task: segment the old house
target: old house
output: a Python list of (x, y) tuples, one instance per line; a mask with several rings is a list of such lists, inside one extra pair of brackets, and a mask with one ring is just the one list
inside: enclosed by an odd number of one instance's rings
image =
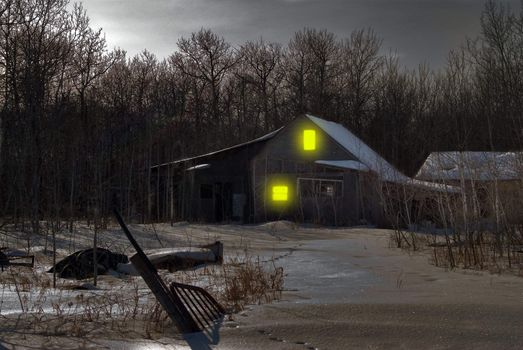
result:
[(466, 211), (468, 216), (482, 218), (484, 223), (501, 222), (505, 221), (511, 223), (523, 223), (523, 211), (520, 207), (523, 203), (523, 152), (473, 152), (469, 151), (463, 152), (455, 151), (451, 152), (434, 152), (430, 154), (416, 175), (416, 179), (461, 187), (463, 195), (462, 200), (465, 204), (461, 210)]
[(341, 125), (307, 114), (298, 117), (284, 127), (252, 141), (209, 153), (155, 166), (157, 195), (155, 210), (161, 220), (225, 221), (254, 222), (286, 218), (294, 220), (334, 225), (352, 225), (364, 223), (386, 224), (383, 212), (383, 185), (398, 186), (414, 186), (428, 191), (439, 190), (439, 185), (409, 178), (400, 172), (351, 132)]

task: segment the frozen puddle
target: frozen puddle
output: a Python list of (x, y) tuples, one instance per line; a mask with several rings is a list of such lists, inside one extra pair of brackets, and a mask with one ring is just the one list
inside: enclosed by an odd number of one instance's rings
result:
[(365, 272), (361, 271), (349, 271), (345, 272), (340, 272), (333, 274), (319, 276), (319, 278), (335, 279), (344, 278), (355, 278), (359, 275), (363, 274)]
[(358, 300), (369, 287), (382, 283), (382, 279), (369, 271), (355, 265), (352, 255), (357, 255), (360, 248), (353, 246), (353, 240), (319, 240), (308, 242), (290, 255), (279, 259), (278, 263), (284, 267), (285, 276), (284, 289), (294, 291), (304, 298), (295, 302), (300, 303), (324, 303), (353, 302)]

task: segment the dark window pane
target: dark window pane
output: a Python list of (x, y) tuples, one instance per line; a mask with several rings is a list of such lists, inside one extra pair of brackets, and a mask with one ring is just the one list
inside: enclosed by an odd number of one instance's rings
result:
[(325, 180), (315, 179), (299, 179), (299, 192), (300, 196), (305, 197), (339, 197), (343, 196), (342, 191), (342, 182), (340, 181)]

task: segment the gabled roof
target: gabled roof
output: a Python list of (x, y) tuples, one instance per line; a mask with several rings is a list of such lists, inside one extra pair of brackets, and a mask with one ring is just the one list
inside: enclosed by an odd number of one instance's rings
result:
[(241, 148), (249, 145), (268, 140), (272, 138), (279, 132), (284, 128), (280, 126), (280, 128), (267, 134), (255, 139), (239, 144), (219, 150), (200, 155), (195, 156), (182, 159), (153, 166), (152, 168), (157, 168), (168, 165), (181, 163), (192, 160), (203, 158), (225, 152)]
[[(422, 188), (441, 191), (456, 192), (457, 189), (447, 185), (424, 181), (417, 179), (413, 179), (403, 174), (360, 139), (346, 128), (340, 124), (322, 119), (306, 113), (306, 117), (309, 119), (342, 147), (357, 158), (359, 162), (378, 175), (383, 181), (409, 185)], [(341, 160), (337, 162), (345, 162), (348, 160)]]
[(371, 170), (379, 175), (383, 180), (395, 182), (409, 179), (408, 177), (400, 172), (359, 138), (343, 126), (343, 125), (316, 117), (306, 113), (306, 117), (314, 123), (335, 141), (346, 150), (352, 154), (362, 163)]
[[(424, 181), (417, 179), (413, 179), (403, 174), (360, 139), (346, 128), (340, 124), (322, 119), (306, 113), (306, 117), (349, 153), (355, 156), (357, 160), (342, 159), (338, 160), (317, 160), (316, 163), (334, 167), (350, 169), (360, 171), (371, 171), (377, 174), (381, 180), (394, 183), (407, 184), (432, 190), (455, 191), (452, 187), (447, 185)], [(276, 136), (284, 127), (279, 128), (279, 129), (253, 140), (216, 151), (192, 157), (182, 159), (154, 166), (153, 168), (204, 158), (225, 152), (238, 149), (253, 144), (266, 141)], [(191, 170), (199, 168), (198, 166), (190, 168)]]
[(434, 152), (429, 155), (417, 174), (415, 178), (429, 180), (447, 180), (451, 181), (470, 180), (480, 181), (509, 180), (521, 179), (523, 176), (523, 152), (476, 152), (468, 151), (462, 152), (454, 151), (452, 152)]

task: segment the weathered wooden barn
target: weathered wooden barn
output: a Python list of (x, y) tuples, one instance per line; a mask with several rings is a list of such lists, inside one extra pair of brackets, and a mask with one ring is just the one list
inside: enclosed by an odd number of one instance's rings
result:
[(296, 118), (287, 125), (255, 140), (213, 152), (155, 166), (156, 210), (159, 220), (181, 220), (215, 222), (228, 221), (248, 223), (279, 219), (287, 219), (332, 225), (353, 225), (365, 223), (384, 225), (382, 184), (420, 187), (432, 192), (438, 185), (409, 178), (400, 172), (342, 125), (307, 114)]

